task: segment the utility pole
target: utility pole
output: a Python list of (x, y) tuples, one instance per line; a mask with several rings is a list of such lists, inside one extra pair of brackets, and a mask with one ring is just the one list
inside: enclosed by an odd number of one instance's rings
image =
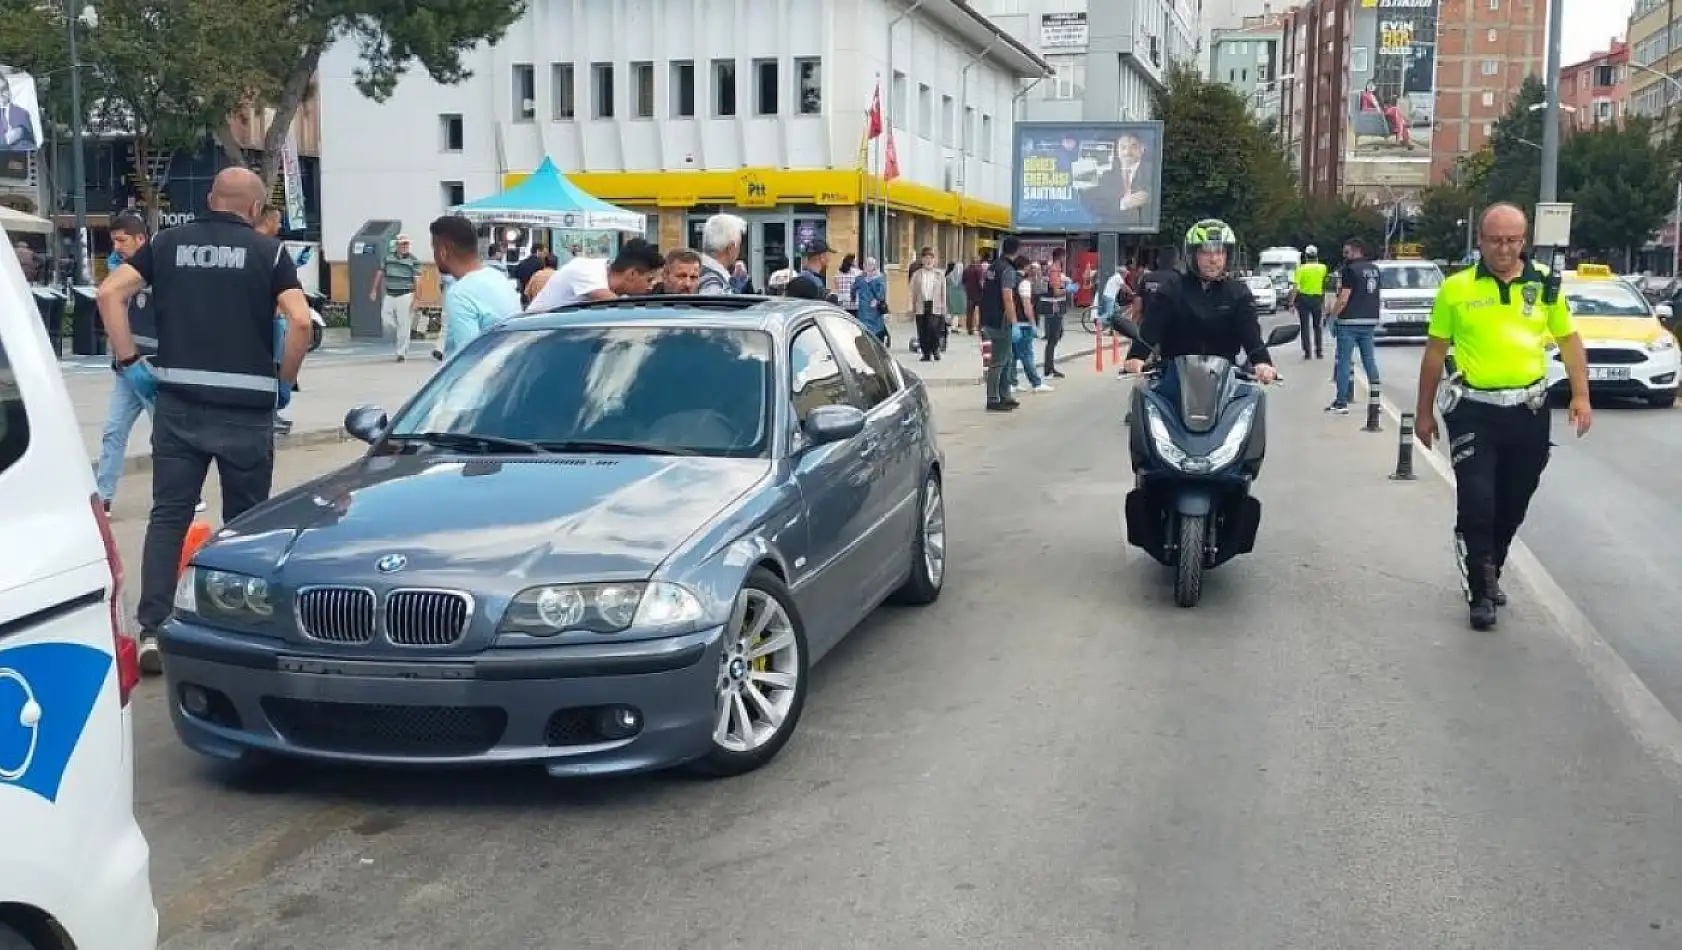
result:
[(1549, 0), (1545, 75), (1546, 91), (1539, 198), (1542, 203), (1552, 203), (1558, 201), (1558, 170), (1561, 134), (1560, 123), (1561, 47), (1563, 0)]
[[(1096, 2), (1088, 5), (1088, 22), (1087, 79), (1082, 116), (1085, 121), (1114, 122), (1121, 118), (1120, 88), (1122, 75), (1127, 68), (1122, 65), (1122, 54), (1134, 54), (1131, 20), (1134, 10), (1121, 2)], [(1120, 257), (1120, 235), (1114, 232), (1098, 233), (1099, 271), (1099, 287), (1115, 269)]]
[(68, 34), (68, 47), (71, 63), (72, 194), (75, 228), (73, 247), (74, 283), (87, 283), (91, 278), (87, 265), (87, 210), (85, 188), (86, 183), (83, 118), (78, 33), (79, 14), (75, 7), (76, 0), (64, 0)]

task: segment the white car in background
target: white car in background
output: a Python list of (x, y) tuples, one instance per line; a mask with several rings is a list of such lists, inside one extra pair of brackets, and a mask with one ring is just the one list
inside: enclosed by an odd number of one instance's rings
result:
[(1245, 278), (1245, 282), (1250, 289), (1257, 305), (1258, 309), (1271, 314), (1276, 312), (1279, 308), (1279, 294), (1272, 281), (1268, 276), (1257, 275)]
[(1432, 261), (1416, 259), (1376, 260), (1380, 275), (1380, 322), (1376, 335), (1377, 339), (1394, 340), (1401, 339), (1422, 340), (1426, 338), (1430, 311), (1437, 291), (1443, 283), (1444, 276), (1440, 268)]
[(131, 694), (140, 678), (136, 648), (122, 604), (123, 571), (62, 374), (9, 238), (0, 228), (0, 950), (154, 950), (159, 921), (149, 883), (149, 847), (135, 818)]

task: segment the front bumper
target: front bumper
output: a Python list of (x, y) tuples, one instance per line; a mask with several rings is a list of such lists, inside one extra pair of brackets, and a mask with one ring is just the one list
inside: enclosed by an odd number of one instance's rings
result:
[[(1674, 346), (1658, 351), (1647, 350), (1644, 344), (1628, 342), (1585, 341), (1590, 393), (1618, 396), (1648, 396), (1677, 390), (1682, 366), (1682, 351)], [(1558, 352), (1554, 350), (1548, 363), (1547, 382), (1550, 391), (1564, 391), (1569, 385), (1566, 370)]]
[(1383, 310), (1375, 337), (1382, 339), (1424, 339), (1428, 337), (1429, 310), (1408, 311), (1398, 310)]
[[(473, 657), (450, 659), (347, 659), (310, 653), (296, 644), (239, 635), (173, 619), (160, 635), (172, 720), (184, 744), (214, 759), (239, 760), (251, 751), (330, 761), (383, 765), (442, 766), (537, 763), (558, 777), (639, 772), (676, 766), (706, 754), (711, 743), (722, 627), (664, 639), (550, 648), (488, 651)], [(599, 724), (623, 706), (635, 710), (641, 727), (627, 738), (611, 738)], [(194, 687), (205, 701), (190, 713), (187, 701)]]

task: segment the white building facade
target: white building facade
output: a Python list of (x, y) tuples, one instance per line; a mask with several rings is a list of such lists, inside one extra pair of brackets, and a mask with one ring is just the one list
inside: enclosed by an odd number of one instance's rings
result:
[[(329, 51), (320, 66), (324, 254), (335, 266), (335, 290), (351, 236), (369, 219), (401, 219), (421, 253), (430, 254), (425, 225), (452, 205), (497, 193), (550, 157), (579, 186), (601, 198), (649, 215), (648, 236), (667, 248), (695, 244), (700, 222), (721, 209), (747, 218), (755, 283), (803, 243), (821, 237), (840, 252), (869, 252), (901, 266), (924, 244), (960, 256), (1009, 225), (1012, 114), (1023, 79), (1046, 74), (1046, 62), (958, 0), (897, 3), (892, 0), (531, 0), (527, 14), (500, 43), (468, 54), (472, 77), (457, 86), (438, 86), (416, 70), (384, 104), (365, 99), (355, 88), (356, 48), (342, 43)], [(887, 137), (879, 138), (860, 166), (866, 113), (878, 83), (897, 152), (898, 179), (880, 175)], [(866, 236), (866, 222), (881, 222), (879, 240)]]
[(1196, 0), (995, 0), (974, 0), (973, 5), (1018, 40), (1044, 57), (1054, 74), (1026, 90), (1017, 118), (1032, 121), (1145, 120), (1153, 117), (1152, 95), (1162, 87), (1172, 62), (1194, 62), (1199, 32)]

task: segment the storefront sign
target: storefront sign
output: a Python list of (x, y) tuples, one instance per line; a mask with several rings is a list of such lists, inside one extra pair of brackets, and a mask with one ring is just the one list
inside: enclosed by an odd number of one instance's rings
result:
[(736, 205), (742, 208), (771, 208), (776, 206), (778, 202), (777, 197), (770, 189), (765, 180), (756, 172), (743, 172), (738, 179), (736, 189)]
[(1040, 45), (1043, 50), (1078, 48), (1087, 47), (1089, 40), (1089, 31), (1086, 12), (1063, 12), (1042, 14), (1040, 20)]

